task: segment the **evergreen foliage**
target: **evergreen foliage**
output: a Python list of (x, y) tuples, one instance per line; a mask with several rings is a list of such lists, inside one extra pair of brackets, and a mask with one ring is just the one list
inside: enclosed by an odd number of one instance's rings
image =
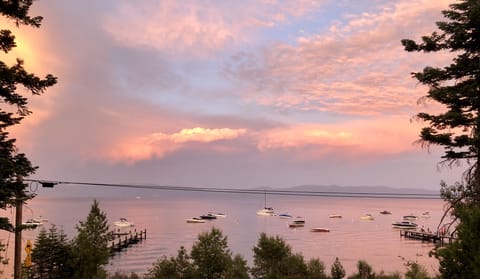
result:
[(72, 244), (72, 266), (74, 267), (73, 278), (77, 279), (88, 278), (106, 278), (106, 273), (102, 266), (107, 265), (110, 255), (110, 251), (108, 244), (111, 239), (106, 214), (100, 210), (98, 202), (94, 200), (86, 220), (79, 223), (76, 228), (77, 228), (78, 233)]
[(429, 87), (428, 93), (423, 99), (435, 101), (445, 106), (446, 111), (438, 114), (420, 113), (416, 116), (430, 125), (422, 129), (420, 136), (422, 142), (426, 145), (438, 145), (444, 148), (443, 162), (450, 164), (463, 160), (467, 161), (470, 165), (465, 173), (461, 183), (449, 186), (442, 182), (441, 195), (449, 203), (444, 217), (450, 214), (456, 219), (448, 225), (453, 226), (458, 222), (458, 237), (455, 243), (444, 248), (438, 248), (433, 252), (440, 260), (440, 274), (446, 278), (480, 278), (480, 271), (478, 267), (480, 235), (478, 225), (480, 221), (480, 171), (479, 165), (480, 151), (480, 0), (460, 0), (450, 5), (450, 9), (442, 12), (446, 20), (436, 23), (440, 33), (434, 32), (429, 36), (423, 36), (421, 44), (409, 39), (403, 39), (402, 43), (407, 51), (422, 51), (426, 52), (449, 51), (456, 55), (451, 64), (442, 68), (430, 67), (425, 67), (422, 72), (413, 73), (414, 77), (421, 83)]
[(443, 11), (443, 16), (448, 20), (436, 23), (441, 33), (434, 32), (429, 36), (423, 36), (421, 44), (409, 39), (403, 39), (402, 43), (407, 51), (422, 51), (427, 52), (450, 51), (456, 55), (451, 64), (442, 68), (427, 66), (422, 71), (412, 74), (419, 82), (429, 87), (428, 94), (422, 99), (435, 101), (445, 106), (446, 112), (435, 114), (422, 112), (417, 114), (418, 118), (430, 124), (422, 129), (420, 136), (422, 143), (426, 145), (436, 145), (443, 146), (444, 150), (443, 158), (445, 163), (451, 164), (463, 159), (472, 164), (465, 176), (467, 187), (472, 187), (468, 193), (470, 200), (478, 205), (480, 204), (480, 172), (478, 166), (478, 161), (480, 157), (480, 20), (480, 2), (476, 0), (462, 0), (450, 5), (450, 10)]
[(70, 245), (66, 236), (62, 230), (58, 231), (55, 225), (52, 225), (47, 232), (43, 227), (36, 239), (31, 255), (33, 264), (31, 268), (26, 269), (27, 278), (37, 278), (54, 279), (71, 278), (72, 270), (67, 261), (70, 257)]
[(341, 279), (345, 277), (345, 270), (337, 256), (331, 268), (331, 278), (334, 279)]
[[(18, 178), (32, 174), (36, 169), (27, 158), (25, 154), (19, 152), (15, 144), (16, 140), (9, 137), (8, 129), (15, 125), (20, 123), (23, 118), (31, 113), (28, 107), (28, 99), (21, 92), (27, 92), (33, 95), (39, 95), (45, 92), (47, 88), (54, 85), (57, 81), (55, 77), (49, 74), (42, 79), (33, 74), (26, 71), (24, 67), (24, 61), (18, 58), (14, 65), (9, 66), (4, 62), (0, 60), (0, 104), (2, 104), (0, 110), (0, 208), (5, 208), (10, 206), (14, 206), (17, 199), (27, 200), (33, 197), (26, 190), (26, 186)], [(0, 14), (10, 20), (13, 20), (17, 26), (25, 25), (39, 28), (43, 17), (30, 17), (28, 14), (34, 0), (14, 0), (12, 1), (0, 1)], [(10, 29), (0, 29), (0, 50), (7, 54), (16, 46), (15, 37)], [(0, 219), (0, 229), (12, 231), (13, 227), (7, 218)]]

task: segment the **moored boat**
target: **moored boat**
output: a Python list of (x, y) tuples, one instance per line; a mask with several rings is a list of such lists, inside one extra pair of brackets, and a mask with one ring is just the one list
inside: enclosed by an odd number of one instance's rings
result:
[(374, 217), (370, 214), (366, 214), (360, 217), (361, 220), (372, 221), (374, 220)]
[(293, 228), (300, 227), (304, 227), (305, 225), (305, 221), (302, 217), (298, 216), (293, 220), (293, 221), (289, 223), (289, 227)]
[(311, 232), (330, 232), (330, 229), (324, 228), (313, 228), (312, 227)]
[(287, 213), (283, 213), (278, 215), (280, 218), (287, 219), (292, 218), (292, 215), (291, 215)]
[(418, 219), (418, 217), (412, 214), (408, 215), (403, 216), (403, 219), (409, 221), (413, 221)]
[(387, 210), (382, 210), (384, 211), (380, 211), (380, 214), (386, 215), (393, 214), (391, 212)]
[(207, 214), (211, 214), (215, 216), (216, 217), (218, 217), (225, 218), (227, 215), (223, 213), (216, 213), (210, 212)]
[(329, 215), (329, 218), (342, 218), (342, 215), (338, 214), (333, 214)]
[(258, 211), (257, 212), (256, 214), (262, 216), (275, 216), (275, 214), (273, 208), (269, 207), (265, 207), (265, 208)]
[(22, 225), (30, 228), (35, 228), (39, 226), (42, 226), (43, 224), (43, 222), (41, 222), (37, 221), (39, 220), (30, 219), (26, 220), (26, 221), (22, 223)]
[(134, 223), (130, 222), (125, 218), (120, 218), (120, 220), (118, 221), (113, 222), (113, 225), (119, 227), (133, 227), (134, 225)]
[(193, 217), (185, 220), (187, 221), (185, 222), (190, 223), (205, 223), (205, 220), (198, 217)]
[(201, 219), (210, 220), (217, 219), (217, 218), (214, 214), (210, 213), (205, 214), (200, 216)]
[(397, 221), (399, 222), (392, 223), (392, 225), (394, 228), (411, 229), (415, 229), (419, 226), (417, 224), (410, 221)]

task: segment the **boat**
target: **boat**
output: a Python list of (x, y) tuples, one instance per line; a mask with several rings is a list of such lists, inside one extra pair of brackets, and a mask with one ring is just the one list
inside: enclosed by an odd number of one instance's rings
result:
[(210, 220), (217, 219), (217, 218), (214, 214), (210, 213), (205, 214), (200, 216), (201, 219)]
[(210, 214), (216, 217), (218, 217), (225, 218), (227, 215), (223, 213), (218, 213), (208, 212), (208, 214)]
[(292, 215), (291, 215), (287, 213), (283, 213), (278, 215), (280, 218), (287, 219), (292, 218)]
[(408, 215), (403, 216), (403, 219), (409, 221), (413, 221), (418, 219), (418, 217), (412, 214)]
[(392, 214), (391, 212), (387, 210), (384, 210), (379, 213), (385, 215)]
[(374, 218), (371, 214), (366, 214), (362, 216), (361, 215), (360, 219), (363, 220), (371, 221), (375, 219)]
[(314, 232), (330, 232), (330, 230), (326, 228), (313, 228), (309, 231)]
[(395, 228), (411, 229), (415, 229), (419, 226), (417, 224), (410, 221), (399, 221), (391, 224)]
[(205, 220), (199, 217), (193, 217), (185, 220), (187, 221), (185, 222), (190, 223), (205, 223)]
[(271, 207), (267, 207), (266, 204), (266, 193), (265, 191), (264, 204), (264, 208), (256, 212), (257, 215), (264, 216), (276, 216), (275, 212), (274, 214), (274, 209)]
[(40, 216), (33, 218), (32, 220), (35, 222), (43, 223), (48, 222), (48, 219), (43, 217), (43, 216), (40, 215)]
[(297, 216), (290, 224), (289, 222), (289, 227), (293, 228), (300, 227), (304, 227), (305, 225), (305, 220), (299, 216)]
[(431, 217), (429, 212), (427, 211), (425, 212), (423, 212), (421, 216), (423, 218), (430, 218)]
[(329, 218), (342, 218), (342, 215), (336, 214), (333, 214), (329, 215)]
[(39, 226), (42, 226), (43, 224), (43, 222), (41, 222), (37, 221), (39, 220), (30, 219), (26, 220), (26, 221), (22, 223), (22, 225), (30, 228), (35, 228)]
[(269, 207), (265, 207), (265, 208), (258, 211), (257, 212), (256, 214), (262, 216), (275, 216), (275, 214), (273, 208)]
[(120, 220), (118, 221), (113, 222), (113, 225), (119, 227), (133, 227), (134, 225), (134, 223), (130, 222), (125, 218), (120, 218)]

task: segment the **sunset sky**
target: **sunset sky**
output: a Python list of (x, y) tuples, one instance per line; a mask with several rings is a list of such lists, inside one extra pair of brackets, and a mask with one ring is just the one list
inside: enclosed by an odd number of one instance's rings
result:
[(442, 150), (434, 147), (429, 151), (414, 143), (423, 124), (414, 120), (412, 116), (421, 111), (442, 111), (435, 103), (418, 104), (417, 100), (428, 90), (411, 77), (411, 72), (419, 71), (426, 66), (444, 66), (450, 63), (452, 56), (449, 52), (430, 54), (404, 52), (400, 42), (404, 38), (417, 39), (436, 30), (435, 22), (442, 20), (441, 11), (447, 9), (452, 0), (322, 0), (298, 1), (254, 0), (180, 1), (176, 0), (148, 1), (62, 1), (42, 0), (34, 2), (30, 15), (42, 15), (44, 19), (40, 30), (22, 26), (18, 29), (3, 17), (0, 23), (12, 29), (17, 37), (18, 48), (8, 54), (1, 54), (1, 60), (13, 62), (16, 57), (24, 59), (27, 70), (42, 76), (50, 73), (58, 77), (58, 83), (44, 94), (30, 99), (32, 114), (10, 132), (18, 139), (18, 146), (39, 169), (32, 178), (55, 180), (239, 188), (262, 187), (284, 187), (308, 184), (325, 185), (382, 185), (400, 188), (438, 189), (440, 180), (455, 182), (467, 165), (438, 170)]

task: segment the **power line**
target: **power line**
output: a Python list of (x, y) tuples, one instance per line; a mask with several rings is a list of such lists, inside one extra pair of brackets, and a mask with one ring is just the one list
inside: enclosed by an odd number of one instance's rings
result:
[(322, 197), (345, 197), (368, 198), (378, 198), (429, 199), (438, 199), (441, 197), (437, 194), (421, 193), (386, 193), (364, 192), (331, 191), (313, 191), (291, 190), (259, 189), (243, 189), (225, 188), (203, 187), (194, 187), (167, 185), (128, 184), (106, 183), (85, 182), (63, 181), (57, 181), (30, 179), (24, 179), (24, 181), (28, 181), (32, 183), (38, 183), (45, 187), (52, 187), (57, 184), (64, 185), (74, 185), (89, 186), (107, 188), (124, 188), (139, 189), (162, 190), (178, 191), (199, 192), (225, 193), (242, 194), (265, 194), (274, 195), (297, 196)]

